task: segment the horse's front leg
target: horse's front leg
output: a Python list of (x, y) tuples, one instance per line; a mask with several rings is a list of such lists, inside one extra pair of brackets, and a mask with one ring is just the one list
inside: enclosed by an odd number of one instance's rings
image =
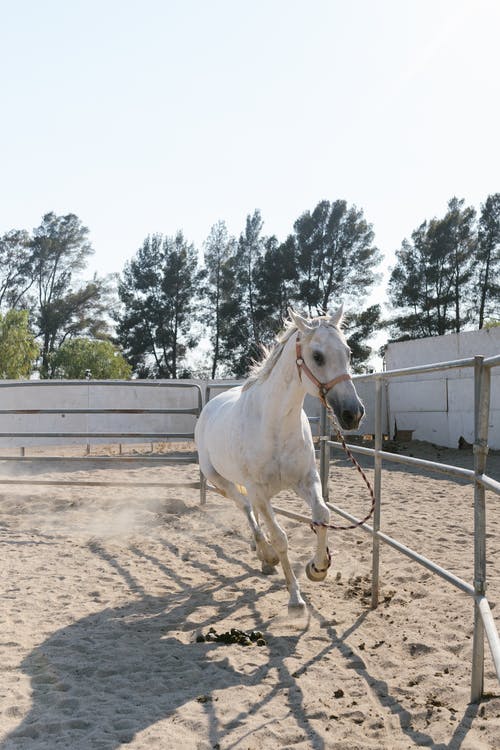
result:
[(269, 499), (256, 494), (253, 503), (263, 517), (268, 530), (272, 545), (278, 556), (283, 570), (289, 595), (289, 599), (288, 610), (291, 615), (295, 616), (304, 612), (306, 608), (305, 603), (301, 595), (299, 585), (296, 577), (292, 569), (288, 556), (288, 541), (286, 533), (280, 526), (277, 521)]
[(331, 564), (331, 557), (328, 545), (328, 526), (330, 519), (330, 512), (323, 500), (322, 496), (321, 485), (317, 472), (310, 475), (297, 485), (297, 493), (307, 502), (311, 509), (312, 525), (316, 535), (316, 548), (314, 556), (306, 565), (306, 574), (309, 579), (316, 582), (324, 580)]

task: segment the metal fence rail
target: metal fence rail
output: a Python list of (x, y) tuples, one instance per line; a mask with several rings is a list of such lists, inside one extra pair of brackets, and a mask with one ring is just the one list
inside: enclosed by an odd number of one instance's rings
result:
[[(200, 385), (192, 383), (153, 381), (52, 381), (32, 381), (0, 382), (0, 388), (35, 388), (74, 387), (87, 388), (89, 395), (92, 388), (101, 387), (172, 389), (194, 389), (195, 406), (186, 407), (158, 408), (82, 408), (0, 409), (0, 415), (24, 415), (36, 418), (42, 415), (81, 415), (85, 416), (98, 415), (190, 415), (197, 418), (203, 405), (202, 391)], [(87, 453), (92, 439), (127, 440), (148, 441), (181, 440), (190, 441), (194, 439), (194, 431), (185, 433), (181, 432), (103, 431), (41, 431), (35, 427), (28, 432), (18, 431), (0, 432), (0, 439), (28, 439), (38, 438), (42, 441), (48, 439), (71, 440), (81, 438), (87, 440)], [(116, 455), (56, 456), (25, 455), (23, 448), (20, 456), (0, 455), (0, 461), (7, 462), (53, 463), (58, 462), (104, 462), (108, 464), (112, 462), (130, 463), (139, 461), (165, 464), (192, 461), (191, 457), (160, 455), (148, 456), (141, 454), (133, 456)], [(31, 478), (5, 478), (0, 475), (0, 485), (25, 484), (56, 486), (163, 487), (179, 486), (179, 483), (157, 482), (129, 482), (53, 480), (35, 480)], [(200, 488), (200, 482), (183, 484), (183, 486)]]
[[(375, 380), (375, 437), (373, 449), (349, 444), (350, 451), (374, 457), (374, 480), (375, 508), (372, 527), (363, 523), (359, 528), (372, 535), (372, 607), (377, 607), (379, 595), (379, 581), (380, 541), (421, 565), (471, 597), (474, 602), (474, 623), (471, 680), (471, 702), (479, 702), (484, 693), (484, 641), (486, 637), (491, 653), (496, 674), (500, 682), (500, 639), (486, 594), (486, 529), (485, 494), (486, 488), (500, 496), (500, 483), (485, 474), (488, 449), (488, 427), (490, 403), (491, 368), (500, 365), (500, 355), (486, 359), (481, 356), (384, 372), (360, 377)], [(467, 583), (450, 572), (389, 536), (381, 531), (381, 491), (382, 469), (384, 461), (408, 465), (470, 481), (474, 489), (474, 578), (472, 583)], [(474, 367), (474, 409), (475, 419), (474, 458), (474, 471), (462, 468), (388, 452), (382, 450), (382, 386), (389, 378), (439, 371), (459, 367)], [(328, 479), (331, 448), (341, 447), (340, 443), (328, 439), (325, 430), (321, 439), (320, 470), (324, 499), (332, 510), (351, 522), (357, 524), (360, 520), (335, 505), (328, 503)], [(326, 424), (326, 412), (322, 418), (322, 424)]]
[[(486, 636), (497, 676), (500, 682), (500, 639), (486, 594), (486, 540), (485, 493), (487, 489), (500, 496), (500, 483), (486, 474), (491, 377), (491, 368), (500, 365), (500, 355), (486, 359), (481, 356), (360, 376), (354, 379), (375, 380), (375, 440), (373, 449), (349, 444), (350, 451), (371, 456), (374, 460), (374, 481), (375, 507), (372, 526), (363, 523), (359, 528), (372, 536), (372, 606), (377, 607), (379, 595), (379, 577), (380, 543), (384, 543), (421, 565), (471, 597), (474, 603), (474, 626), (471, 683), (471, 702), (478, 702), (484, 693), (484, 644)], [(463, 367), (474, 367), (475, 405), (474, 469), (472, 470), (382, 451), (382, 386), (391, 378)], [(472, 583), (467, 582), (389, 536), (381, 531), (381, 495), (383, 463), (388, 461), (421, 468), (471, 482), (474, 489), (474, 577)], [(0, 409), (1, 415), (18, 414), (38, 416), (42, 414), (161, 414), (188, 414), (198, 417), (203, 404), (202, 390), (199, 384), (155, 381), (29, 381), (6, 383), (0, 382), (0, 388), (18, 388), (66, 386), (108, 386), (156, 388), (195, 388), (197, 406), (188, 408), (128, 409)], [(30, 432), (1, 432), (0, 438), (63, 438), (160, 440), (171, 439), (193, 440), (195, 433), (163, 432), (38, 432), (34, 429)], [(183, 458), (164, 456), (20, 456), (0, 455), (0, 461), (52, 462), (57, 461), (99, 462), (136, 461), (179, 463)], [(341, 445), (328, 438), (326, 413), (323, 407), (320, 416), (320, 471), (324, 498), (331, 510), (353, 523), (360, 521), (338, 506), (328, 503), (328, 480), (331, 449)], [(162, 482), (144, 482), (58, 481), (4, 478), (0, 477), (0, 484), (18, 484), (145, 487), (150, 486), (179, 486)], [(205, 502), (206, 482), (200, 474), (200, 482), (183, 485), (200, 489), (201, 503)], [(275, 507), (277, 513), (309, 523), (310, 519), (305, 516)], [(212, 389), (234, 387), (234, 383), (207, 385), (207, 401)]]
[[(206, 404), (212, 397), (212, 391), (217, 391), (219, 392), (243, 385), (245, 381), (224, 381), (220, 383), (207, 383), (206, 390)], [(219, 492), (216, 488), (208, 484), (204, 476), (200, 471), (200, 501), (201, 505), (205, 505), (207, 500), (207, 490)], [(319, 423), (319, 435), (325, 435), (325, 416), (321, 413), (319, 417), (312, 416), (308, 417), (309, 423), (312, 424)], [(305, 519), (305, 517), (285, 510), (274, 507), (275, 512), (279, 514), (304, 521), (309, 525), (311, 519)]]

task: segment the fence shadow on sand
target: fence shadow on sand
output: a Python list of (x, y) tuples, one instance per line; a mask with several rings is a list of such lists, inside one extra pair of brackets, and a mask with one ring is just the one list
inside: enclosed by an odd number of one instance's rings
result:
[[(211, 551), (216, 558), (230, 564), (235, 575), (225, 576), (216, 565), (195, 558), (181, 559), (178, 548), (164, 539), (161, 561), (137, 547), (129, 547), (126, 554), (153, 566), (171, 584), (172, 592), (152, 597), (130, 572), (131, 567), (100, 543), (89, 543), (89, 550), (125, 582), (133, 600), (117, 608), (105, 608), (53, 633), (25, 658), (21, 668), (32, 679), (32, 708), (18, 727), (0, 745), (1, 750), (62, 748), (113, 750), (132, 740), (136, 734), (164, 720), (174, 720), (176, 711), (193, 700), (204, 714), (206, 747), (240, 747), (252, 713), (253, 731), (273, 722), (266, 710), (275, 696), (287, 689), (287, 721), (296, 727), (313, 750), (323, 750), (330, 746), (305, 709), (305, 696), (299, 679), (309, 667), (332, 652), (365, 681), (367, 690), (386, 711), (398, 716), (409, 745), (459, 749), (476, 712), (471, 706), (458, 723), (449, 745), (435, 745), (431, 736), (411, 729), (411, 714), (388, 690), (386, 682), (371, 674), (345, 641), (369, 615), (361, 606), (358, 617), (343, 634), (325, 621), (322, 625), (330, 640), (295, 672), (291, 673), (286, 661), (300, 650), (300, 645), (307, 632), (307, 623), (286, 635), (269, 637), (267, 650), (259, 649), (259, 657), (266, 654), (251, 670), (240, 671), (231, 664), (227, 647), (216, 643), (196, 643), (191, 636), (196, 627), (206, 628), (232, 616), (237, 621), (242, 606), (254, 616), (254, 627), (265, 630), (267, 624), (259, 613), (258, 598), (282, 588), (282, 580), (265, 579), (266, 593), (257, 593), (252, 583), (257, 571), (229, 554), (217, 544), (204, 538), (194, 540)], [(228, 721), (222, 715), (213, 692), (258, 686), (258, 700), (247, 710), (242, 709)], [(230, 586), (235, 600), (217, 602), (217, 594)], [(193, 569), (203, 574), (203, 584), (192, 586), (189, 577)], [(216, 608), (216, 614), (202, 619), (205, 607)], [(324, 616), (310, 605), (311, 616), (322, 621)], [(172, 724), (172, 733), (179, 727)]]

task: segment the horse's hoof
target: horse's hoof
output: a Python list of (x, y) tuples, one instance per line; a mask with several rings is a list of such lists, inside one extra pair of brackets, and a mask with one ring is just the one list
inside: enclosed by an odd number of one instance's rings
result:
[(266, 562), (262, 562), (261, 568), (262, 572), (262, 574), (267, 576), (272, 575), (276, 573), (276, 567)]
[(276, 554), (272, 548), (270, 548), (264, 558), (263, 564), (266, 564), (272, 567), (276, 567), (279, 564), (280, 560), (279, 556)]
[(313, 562), (309, 561), (306, 565), (305, 571), (308, 579), (314, 582), (319, 582), (323, 581), (326, 577), (328, 572), (328, 567), (324, 570), (319, 570), (315, 567)]
[(290, 618), (296, 618), (303, 617), (307, 612), (307, 608), (305, 602), (301, 601), (303, 602), (288, 605), (288, 614)]

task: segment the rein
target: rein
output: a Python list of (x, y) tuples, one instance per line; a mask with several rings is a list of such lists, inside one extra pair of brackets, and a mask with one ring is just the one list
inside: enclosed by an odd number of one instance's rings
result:
[(343, 450), (352, 463), (359, 472), (367, 487), (371, 498), (371, 506), (369, 511), (363, 519), (353, 524), (345, 526), (330, 524), (326, 524), (312, 523), (312, 527), (321, 526), (334, 530), (349, 530), (357, 528), (370, 519), (374, 511), (376, 502), (374, 492), (370, 482), (359, 463), (346, 444), (345, 440), (338, 425), (336, 417), (331, 406), (325, 401), (327, 400), (320, 394), (320, 399), (327, 410), (328, 416), (332, 424), (335, 429), (336, 435), (340, 442)]
[(329, 418), (335, 430), (337, 437), (342, 445), (342, 449), (361, 475), (368, 489), (371, 499), (371, 506), (367, 515), (361, 520), (354, 524), (346, 526), (342, 526), (331, 524), (315, 523), (311, 523), (311, 527), (314, 532), (317, 526), (334, 530), (349, 530), (354, 529), (364, 524), (372, 515), (374, 511), (376, 502), (374, 492), (370, 482), (360, 465), (346, 444), (344, 437), (341, 431), (335, 414), (332, 408), (326, 400), (326, 395), (331, 388), (343, 381), (352, 380), (350, 374), (345, 373), (327, 382), (323, 382), (318, 380), (307, 366), (302, 356), (300, 336), (298, 335), (296, 341), (296, 363), (299, 375), (299, 379), (302, 380), (302, 370), (318, 389), (319, 393), (318, 396), (321, 402), (325, 407)]

